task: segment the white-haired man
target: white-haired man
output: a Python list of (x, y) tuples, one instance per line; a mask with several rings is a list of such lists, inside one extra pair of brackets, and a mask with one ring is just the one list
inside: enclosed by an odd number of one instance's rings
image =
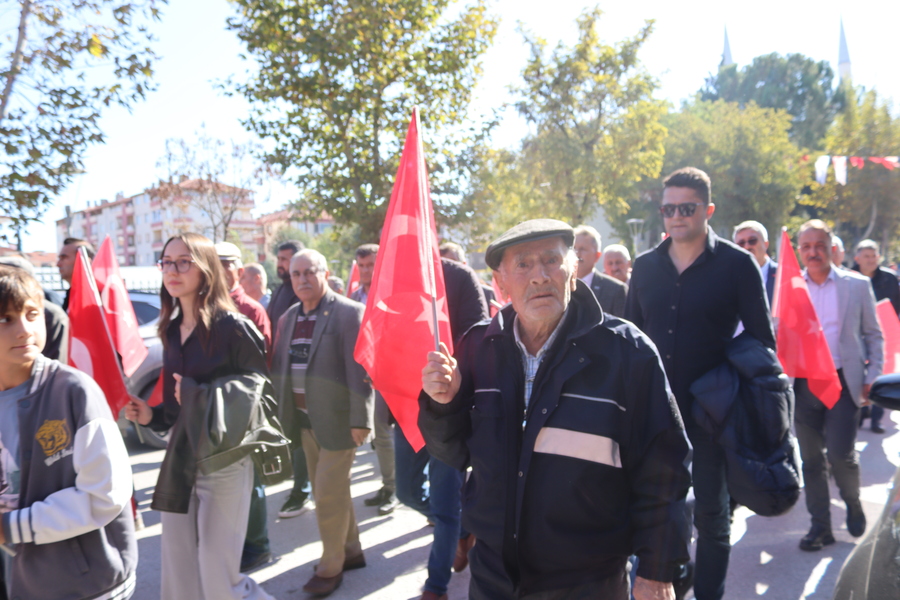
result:
[(733, 233), (733, 242), (737, 245), (751, 253), (759, 266), (764, 283), (770, 307), (772, 304), (775, 284), (775, 280), (778, 264), (770, 259), (768, 255), (769, 241), (767, 229), (759, 222), (754, 220), (747, 220), (736, 226)]
[(240, 278), (240, 283), (247, 294), (249, 296), (258, 302), (266, 309), (272, 294), (267, 290), (267, 274), (263, 266), (259, 263), (254, 262), (244, 266), (244, 270)]
[(574, 251), (577, 258), (577, 277), (587, 284), (594, 294), (603, 311), (609, 314), (620, 317), (624, 315), (628, 288), (623, 282), (601, 273), (594, 268), (601, 258), (601, 237), (595, 228), (587, 225), (580, 225), (574, 229), (575, 238), (574, 245)]
[(606, 247), (603, 252), (603, 265), (605, 274), (618, 280), (627, 285), (630, 279), (631, 267), (631, 256), (629, 251), (624, 245), (616, 244), (611, 244)]
[(374, 394), (363, 367), (354, 360), (353, 353), (365, 306), (335, 293), (328, 284), (327, 260), (317, 250), (303, 249), (291, 258), (289, 271), (294, 292), (300, 301), (285, 312), (278, 324), (271, 371), (283, 425), (294, 443), (302, 443), (316, 503), (316, 516), (323, 547), (323, 553), (313, 576), (302, 589), (318, 597), (330, 594), (341, 584), (343, 571), (366, 566), (361, 546), (350, 490), (350, 472), (357, 447), (367, 440), (373, 427)]

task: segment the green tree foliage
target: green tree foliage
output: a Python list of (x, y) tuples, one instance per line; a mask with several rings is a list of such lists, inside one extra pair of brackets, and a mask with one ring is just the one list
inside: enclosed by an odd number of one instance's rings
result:
[(5, 68), (0, 66), (0, 144), (0, 214), (11, 216), (17, 229), (28, 220), (38, 218), (46, 207), (83, 168), (83, 159), (88, 147), (104, 140), (99, 117), (111, 104), (129, 108), (152, 89), (152, 64), (156, 57), (148, 45), (154, 40), (146, 24), (159, 19), (159, 7), (167, 0), (140, 0), (129, 2), (118, 0), (0, 0), (0, 14), (18, 16), (11, 38), (0, 43)]
[(578, 39), (571, 48), (561, 44), (547, 56), (545, 41), (525, 33), (525, 40), (531, 51), (521, 84), (515, 91), (522, 97), (515, 106), (534, 131), (524, 139), (517, 165), (530, 189), (499, 199), (523, 216), (552, 216), (577, 224), (591, 218), (601, 205), (609, 216), (624, 213), (634, 195), (636, 183), (643, 178), (657, 176), (663, 162), (663, 144), (666, 132), (660, 121), (666, 110), (664, 102), (652, 97), (657, 82), (645, 71), (638, 58), (639, 51), (652, 32), (651, 20), (634, 36), (614, 45), (602, 43), (598, 29), (602, 12), (597, 8), (584, 12), (578, 19)]
[[(669, 133), (662, 177), (681, 167), (694, 166), (708, 172), (712, 183), (712, 200), (716, 205), (716, 212), (710, 223), (717, 233), (731, 240), (732, 228), (743, 220), (752, 219), (762, 222), (773, 236), (784, 223), (808, 175), (807, 169), (801, 168), (799, 151), (788, 137), (792, 117), (785, 111), (762, 108), (751, 102), (744, 106), (722, 101), (710, 102), (698, 100), (685, 105), (680, 112), (669, 115), (664, 121)], [(662, 190), (662, 178), (646, 182), (644, 195), (647, 207), (656, 207)]]
[(340, 224), (359, 224), (364, 239), (378, 239), (413, 105), (420, 105), (433, 196), (439, 213), (450, 214), (459, 183), (458, 149), (467, 142), (466, 112), (481, 68), (479, 60), (492, 40), (498, 23), (488, 15), (485, 0), (449, 12), (450, 0), (234, 0), (240, 14), (228, 21), (258, 66), (246, 83), (228, 83), (229, 88), (251, 101), (253, 108), (244, 125), (271, 145), (266, 158), (293, 179), (304, 195), (297, 208), (308, 208), (314, 215), (325, 209)]
[(743, 104), (753, 102), (762, 107), (786, 110), (792, 116), (791, 138), (800, 148), (817, 149), (843, 103), (843, 95), (834, 89), (834, 73), (827, 61), (815, 61), (800, 54), (790, 54), (784, 57), (776, 53), (756, 57), (751, 64), (739, 70), (735, 65), (721, 67), (716, 75), (709, 78), (701, 91), (701, 99), (710, 101), (721, 100)]
[(808, 214), (833, 222), (850, 255), (854, 244), (867, 237), (882, 241), (883, 248), (887, 249), (900, 229), (900, 171), (887, 169), (881, 165), (870, 162), (867, 157), (900, 156), (900, 119), (892, 116), (890, 104), (878, 96), (874, 89), (859, 96), (848, 86), (845, 93), (848, 99), (844, 111), (837, 117), (825, 140), (825, 148), (828, 155), (853, 156), (866, 159), (862, 170), (848, 164), (847, 186), (839, 185), (834, 179), (834, 172), (831, 168), (825, 185), (812, 184), (813, 193), (801, 200)]

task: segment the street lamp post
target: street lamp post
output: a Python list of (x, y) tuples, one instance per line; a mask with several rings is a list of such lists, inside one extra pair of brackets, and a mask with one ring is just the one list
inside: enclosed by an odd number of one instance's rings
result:
[(634, 218), (626, 220), (632, 239), (632, 250), (635, 257), (638, 253), (639, 238), (641, 237), (645, 220), (640, 218)]

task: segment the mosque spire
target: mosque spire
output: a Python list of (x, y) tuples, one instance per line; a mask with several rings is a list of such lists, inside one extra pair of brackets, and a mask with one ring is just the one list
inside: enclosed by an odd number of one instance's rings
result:
[(838, 66), (841, 79), (849, 81), (852, 79), (851, 74), (851, 65), (847, 43), (842, 19), (841, 18), (840, 29), (839, 56)]
[(720, 64), (721, 67), (726, 67), (735, 64), (732, 57), (727, 31), (727, 27), (725, 27), (724, 40), (724, 47), (722, 56), (722, 60)]

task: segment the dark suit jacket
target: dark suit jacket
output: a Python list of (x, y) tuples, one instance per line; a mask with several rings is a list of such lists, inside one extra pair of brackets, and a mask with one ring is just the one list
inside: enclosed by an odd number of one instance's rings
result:
[(764, 282), (770, 308), (772, 307), (778, 263), (769, 259), (769, 268), (768, 273)]
[[(343, 450), (356, 447), (351, 435), (350, 428), (373, 428), (374, 393), (364, 369), (355, 360), (353, 356), (365, 306), (335, 293), (329, 287), (317, 310), (305, 385), (307, 409), (312, 428), (320, 445), (329, 450)], [(286, 432), (292, 432), (295, 412), (290, 369), (290, 344), (301, 303), (297, 303), (285, 312), (278, 324), (274, 346), (271, 374), (279, 405), (279, 416)]]
[(606, 313), (622, 318), (624, 318), (626, 299), (628, 290), (628, 286), (617, 279), (601, 273), (595, 269), (593, 269), (594, 276), (590, 287), (602, 309)]
[(447, 297), (447, 303), (451, 332), (456, 345), (469, 328), (483, 320), (489, 318), (488, 310), (477, 274), (468, 266), (442, 257), (441, 261)]

